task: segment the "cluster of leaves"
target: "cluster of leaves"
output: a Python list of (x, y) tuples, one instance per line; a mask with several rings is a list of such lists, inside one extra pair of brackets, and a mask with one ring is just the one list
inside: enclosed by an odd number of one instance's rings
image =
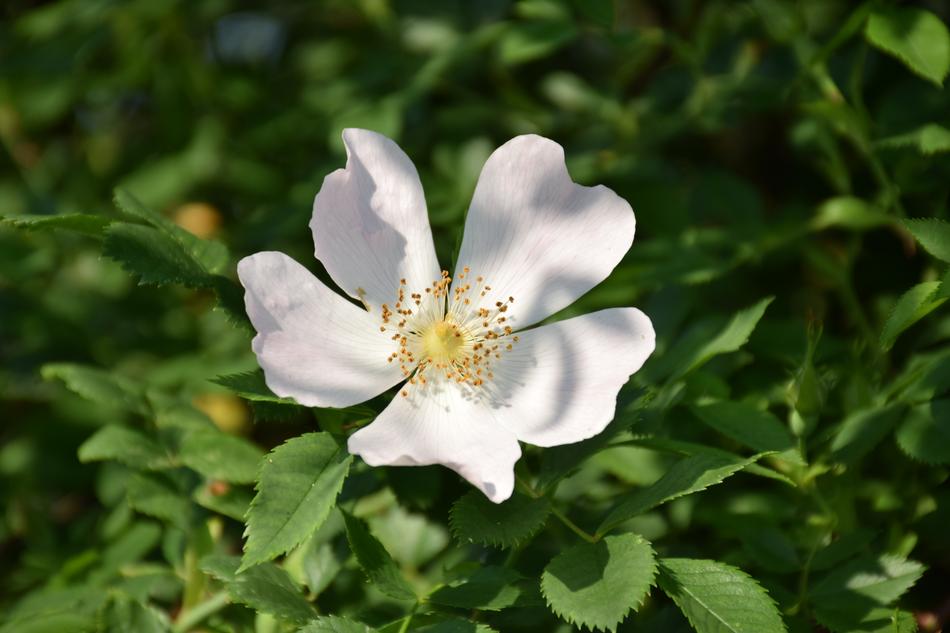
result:
[[(399, 632), (613, 630), (728, 632), (900, 633), (940, 627), (950, 579), (950, 492), (950, 313), (950, 226), (944, 220), (950, 185), (950, 35), (938, 7), (835, 1), (676, 2), (531, 0), (476, 3), (275, 2), (264, 13), (243, 11), (237, 2), (173, 3), (61, 0), (36, 8), (13, 1), (0, 48), (0, 133), (6, 170), (0, 174), (1, 395), (5, 424), (0, 433), (0, 632), (81, 631)], [(495, 506), (443, 468), (369, 468), (344, 450), (347, 433), (373, 419), (390, 396), (345, 410), (309, 410), (269, 393), (255, 365), (234, 266), (238, 256), (264, 249), (281, 249), (308, 263), (307, 212), (321, 179), (343, 161), (338, 131), (349, 124), (371, 127), (399, 140), (421, 169), (440, 257), (449, 262), (478, 170), (491, 148), (516, 133), (538, 132), (563, 143), (576, 181), (609, 184), (637, 208), (638, 243), (610, 279), (555, 319), (611, 305), (639, 305), (654, 319), (658, 352), (621, 392), (615, 420), (603, 434), (579, 444), (543, 450), (525, 446), (514, 497)]]

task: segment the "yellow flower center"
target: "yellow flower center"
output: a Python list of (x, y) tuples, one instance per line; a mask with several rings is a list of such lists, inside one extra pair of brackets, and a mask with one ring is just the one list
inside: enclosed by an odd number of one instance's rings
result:
[(456, 278), (456, 287), (450, 288), (454, 279), (446, 271), (421, 292), (408, 292), (406, 279), (401, 279), (394, 305), (382, 304), (380, 333), (392, 333), (390, 337), (398, 348), (387, 357), (388, 362), (397, 364), (409, 383), (400, 393), (408, 397), (408, 386), (427, 383), (430, 377), (478, 387), (494, 377), (492, 365), (519, 340), (510, 323), (509, 308), (514, 301), (513, 297), (494, 301), (493, 307), (486, 297), (491, 290), (482, 277), (472, 278), (467, 266)]
[(465, 346), (466, 338), (456, 325), (445, 320), (434, 323), (421, 333), (421, 342), (424, 356), (437, 363), (451, 364), (461, 356), (461, 349)]

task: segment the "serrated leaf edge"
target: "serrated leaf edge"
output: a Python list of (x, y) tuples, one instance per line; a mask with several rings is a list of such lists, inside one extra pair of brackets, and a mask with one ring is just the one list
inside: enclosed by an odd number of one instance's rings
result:
[[(250, 539), (250, 516), (253, 509), (257, 506), (261, 491), (261, 477), (264, 469), (268, 463), (268, 458), (274, 451), (272, 450), (261, 459), (254, 488), (255, 494), (245, 515), (245, 529), (243, 533), (245, 540), (242, 552), (241, 563), (236, 573), (240, 573), (251, 566), (272, 560), (278, 556), (287, 552), (309, 539), (326, 520), (330, 512), (329, 510), (322, 521), (313, 525), (307, 533), (292, 546), (284, 550), (274, 551), (270, 548), (266, 549), (265, 558), (248, 562), (247, 555), (247, 550)], [(334, 500), (337, 498), (346, 480), (346, 474), (341, 479), (339, 484), (333, 493)], [(310, 435), (319, 435), (320, 433), (314, 432), (301, 435), (290, 439), (296, 439)], [(341, 451), (345, 452), (342, 446), (338, 446), (336, 451), (333, 455), (334, 459)], [(347, 475), (352, 461), (352, 456), (348, 455)], [(318, 475), (323, 473), (328, 466), (324, 466)], [(276, 450), (287, 443), (285, 443), (273, 449)], [(281, 529), (289, 522), (289, 517)], [(297, 513), (295, 509), (291, 516)]]
[[(456, 506), (468, 495), (478, 493), (470, 492), (456, 500), (449, 512), (448, 523), (450, 531), (455, 539), (462, 543), (468, 543), (479, 544), (502, 549), (506, 549), (519, 546), (524, 543), (529, 542), (535, 535), (541, 531), (546, 524), (551, 512), (550, 501), (545, 498), (545, 517), (521, 537), (509, 542), (502, 539), (475, 539), (464, 536), (459, 532), (458, 520), (456, 517)], [(533, 498), (534, 501), (540, 498)]]
[[(657, 586), (658, 570), (658, 559), (650, 541), (637, 534), (627, 533), (633, 535), (641, 542), (646, 544), (652, 553), (652, 565), (648, 587), (635, 606), (628, 606), (619, 620), (611, 626), (606, 626), (602, 628), (598, 625), (579, 621), (570, 614), (559, 610), (550, 601), (547, 594), (544, 572), (540, 578), (540, 588), (547, 607), (558, 617), (572, 625), (582, 629), (587, 628), (592, 632), (600, 630), (615, 632), (618, 625), (622, 623), (629, 615), (631, 611), (638, 612), (645, 602), (646, 598), (651, 595), (653, 588)], [(548, 565), (564, 553), (563, 551), (548, 562)], [(603, 538), (617, 537), (621, 535), (611, 535)]]
[[(787, 631), (787, 627), (781, 617), (781, 613), (778, 609), (778, 604), (767, 591), (755, 578), (738, 567), (710, 559), (691, 559), (694, 560), (703, 560), (721, 565), (744, 577), (752, 583), (756, 589), (775, 609), (782, 621), (783, 628)], [(686, 617), (692, 627), (698, 631), (700, 630), (687, 613), (680, 606), (674, 597), (668, 593), (660, 586), (660, 590), (664, 592), (677, 606), (682, 614)], [(713, 614), (717, 621), (721, 622), (727, 629), (736, 633), (744, 633), (733, 627), (715, 612), (707, 607), (707, 612)], [(705, 608), (705, 603), (690, 592), (690, 597)], [(662, 559), (658, 561), (658, 565), (662, 565)]]

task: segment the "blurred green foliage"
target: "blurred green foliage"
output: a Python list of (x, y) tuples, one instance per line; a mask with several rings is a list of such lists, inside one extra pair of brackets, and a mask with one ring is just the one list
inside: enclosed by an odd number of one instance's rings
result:
[[(566, 620), (610, 629), (633, 608), (619, 630), (698, 631), (891, 631), (934, 630), (947, 615), (950, 581), (950, 347), (947, 204), (950, 193), (950, 94), (943, 86), (950, 64), (949, 8), (942, 2), (564, 0), (243, 2), (232, 0), (9, 0), (0, 15), (0, 376), (0, 631), (290, 631), (324, 613), (304, 631), (358, 631), (357, 620), (387, 631), (568, 631)], [(349, 125), (374, 129), (397, 140), (421, 171), (440, 260), (449, 265), (480, 167), (492, 149), (517, 133), (538, 133), (562, 143), (575, 181), (606, 184), (632, 203), (638, 218), (637, 242), (613, 276), (557, 318), (608, 306), (639, 305), (654, 319), (658, 352), (622, 393), (617, 418), (604, 435), (579, 445), (527, 452), (518, 474), (528, 482), (509, 507), (487, 508), (452, 472), (440, 469), (370, 469), (356, 459), (327, 522), (305, 527), (284, 558), (239, 571), (245, 516), (260, 455), (309, 430), (339, 436), (374, 417), (388, 397), (342, 411), (308, 410), (269, 395), (258, 377), (234, 275), (237, 258), (261, 250), (283, 250), (317, 271), (306, 222), (323, 177), (344, 163), (340, 131)], [(588, 587), (578, 589), (569, 570), (598, 559)], [(745, 600), (761, 619), (737, 621), (730, 609)], [(717, 585), (738, 587), (731, 600)]]

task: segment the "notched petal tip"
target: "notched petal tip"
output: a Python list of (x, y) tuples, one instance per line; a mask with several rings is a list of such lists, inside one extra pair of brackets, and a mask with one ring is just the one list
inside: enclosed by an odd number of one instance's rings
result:
[(517, 313), (518, 327), (527, 327), (567, 306), (606, 278), (632, 246), (636, 225), (635, 216), (629, 203), (605, 185), (587, 186), (574, 182), (567, 168), (564, 149), (553, 140), (530, 134), (515, 137), (493, 152), (482, 169), (467, 217), (464, 236), (458, 259), (459, 264), (495, 281), (498, 295), (518, 297)]
[(377, 132), (358, 128), (347, 128), (341, 132), (347, 156), (345, 167), (328, 174), (314, 200), (310, 226), (314, 242), (314, 252), (336, 284), (351, 296), (376, 307), (393, 300), (397, 293), (400, 279), (407, 278), (413, 286), (427, 283), (439, 272), (421, 183), (413, 163), (394, 141)]

